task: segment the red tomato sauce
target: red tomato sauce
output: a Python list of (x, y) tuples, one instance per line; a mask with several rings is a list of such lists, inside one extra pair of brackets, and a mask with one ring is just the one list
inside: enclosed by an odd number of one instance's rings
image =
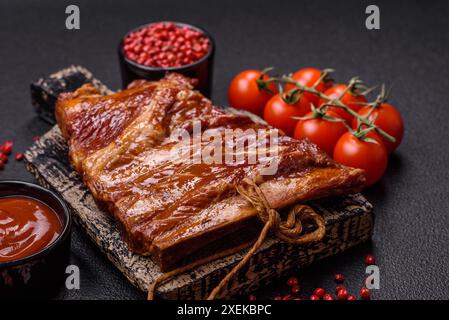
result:
[(46, 247), (54, 241), (62, 231), (62, 224), (57, 214), (49, 207), (43, 203), (35, 199), (23, 196), (13, 196), (9, 197), (0, 198), (0, 262), (12, 261), (27, 257), (40, 251)]

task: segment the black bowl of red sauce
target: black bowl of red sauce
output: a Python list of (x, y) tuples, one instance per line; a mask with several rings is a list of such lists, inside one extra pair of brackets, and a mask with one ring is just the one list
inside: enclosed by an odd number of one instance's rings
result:
[(123, 88), (133, 81), (139, 79), (143, 79), (156, 81), (164, 77), (167, 72), (176, 72), (197, 80), (195, 88), (209, 98), (212, 88), (213, 64), (215, 48), (215, 44), (211, 35), (204, 29), (190, 24), (168, 21), (163, 21), (142, 25), (130, 31), (121, 39), (118, 49)]
[(67, 205), (54, 193), (44, 188), (31, 183), (16, 181), (2, 181), (0, 185), (0, 299), (15, 299), (19, 298), (40, 299), (53, 296), (61, 287), (65, 278), (65, 269), (69, 264), (70, 250), (71, 216)]

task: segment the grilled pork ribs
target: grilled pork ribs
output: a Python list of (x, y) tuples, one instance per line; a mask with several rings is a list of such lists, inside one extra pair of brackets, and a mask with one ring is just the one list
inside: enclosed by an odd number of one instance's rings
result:
[[(191, 80), (177, 74), (170, 74), (158, 82), (136, 81), (125, 90), (106, 96), (101, 96), (94, 87), (88, 84), (73, 92), (61, 94), (56, 105), (56, 117), (62, 133), (69, 145), (71, 162), (99, 204), (105, 207), (119, 221), (130, 249), (139, 254), (152, 255), (165, 272), (173, 268), (183, 259), (198, 252), (217, 241), (244, 230), (260, 230), (256, 212), (250, 203), (236, 193), (235, 188), (246, 176), (255, 179), (272, 208), (281, 209), (291, 205), (319, 198), (343, 195), (360, 191), (364, 182), (363, 171), (339, 165), (314, 145), (305, 140), (295, 140), (263, 124), (255, 123), (245, 115), (231, 114), (215, 106), (192, 87)], [(259, 140), (251, 138), (247, 132), (269, 132)], [(262, 148), (266, 156), (253, 158), (254, 147)], [(180, 142), (179, 131), (193, 138)], [(200, 158), (204, 153), (211, 153), (214, 160)], [(228, 133), (237, 131), (244, 134), (227, 137)], [(203, 135), (195, 141), (195, 130)], [(240, 142), (241, 150), (231, 149)], [(276, 171), (268, 172), (270, 167), (275, 167)], [(230, 153), (232, 161), (225, 161)], [(215, 139), (204, 139), (206, 135)]]

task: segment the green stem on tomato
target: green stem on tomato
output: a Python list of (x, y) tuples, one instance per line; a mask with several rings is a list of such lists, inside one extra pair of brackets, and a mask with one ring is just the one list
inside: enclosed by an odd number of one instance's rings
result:
[[(256, 83), (260, 91), (265, 91), (272, 95), (273, 95), (277, 92), (275, 92), (269, 88), (269, 84), (275, 81), (271, 81), (272, 78), (268, 76), (268, 72), (274, 69), (273, 67), (268, 67), (266, 68), (265, 68), (261, 71), (259, 79), (256, 80)], [(267, 76), (268, 78), (266, 81), (263, 76)]]
[[(360, 122), (360, 125), (357, 126), (357, 132), (353, 131), (357, 137), (357, 133), (364, 131), (360, 128), (364, 125), (368, 127), (369, 131), (374, 130), (378, 133), (384, 137), (389, 141), (394, 142), (396, 141), (396, 139), (377, 126), (371, 121), (369, 121), (342, 103), (338, 100), (342, 97), (336, 98), (331, 98), (323, 93), (317, 90), (313, 87), (307, 87), (302, 85), (297, 81), (287, 76), (282, 76), (281, 78), (273, 77), (265, 81), (285, 83), (289, 83), (294, 85), (298, 88), (303, 92), (307, 92), (315, 95), (324, 100), (328, 101), (326, 105), (340, 108), (344, 110), (357, 119), (358, 123)], [(353, 86), (357, 83), (360, 83), (360, 81), (356, 76), (350, 80), (348, 87)], [(295, 90), (291, 89), (290, 91)]]
[[(321, 74), (319, 78), (313, 85), (312, 88), (316, 88), (321, 81), (325, 81), (325, 80), (330, 74), (336, 70), (328, 68), (323, 70), (322, 70)], [(332, 81), (331, 79), (330, 81)]]

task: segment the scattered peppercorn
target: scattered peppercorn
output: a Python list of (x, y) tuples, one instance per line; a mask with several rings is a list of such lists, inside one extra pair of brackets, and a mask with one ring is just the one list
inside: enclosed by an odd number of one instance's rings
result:
[(292, 287), (294, 286), (298, 286), (299, 281), (298, 280), (296, 277), (290, 277), (287, 282), (288, 286)]
[(367, 255), (365, 258), (365, 264), (368, 265), (374, 265), (375, 263), (375, 257), (372, 255)]
[(335, 282), (340, 283), (344, 282), (345, 278), (343, 274), (336, 274), (335, 277)]
[(130, 33), (123, 41), (123, 50), (126, 58), (146, 66), (164, 68), (177, 67), (194, 63), (204, 57), (210, 49), (210, 41), (203, 33), (192, 28), (175, 24), (170, 22), (160, 22), (146, 26), (139, 30)]
[(300, 287), (298, 286), (294, 286), (291, 288), (291, 292), (294, 294), (298, 294), (300, 291)]
[(360, 297), (364, 300), (369, 300), (370, 298), (370, 294), (369, 290), (365, 287), (362, 287), (360, 291)]
[[(277, 295), (273, 300), (301, 300), (305, 299), (316, 300), (336, 300), (345, 301), (343, 300), (354, 301), (358, 299), (354, 294), (349, 294), (348, 289), (342, 284), (345, 280), (345, 276), (341, 273), (337, 273), (334, 277), (335, 282), (339, 283), (335, 286), (335, 294), (326, 293), (326, 289), (319, 287), (314, 289), (313, 293), (309, 297), (305, 296), (300, 296), (301, 289), (298, 278), (294, 276), (290, 277), (286, 282), (289, 287), (291, 293), (284, 296)], [(366, 287), (362, 287), (360, 291), (360, 296), (362, 300), (370, 300), (370, 291)], [(365, 257), (365, 262), (368, 264), (376, 262), (373, 255), (369, 255)]]
[(12, 152), (13, 146), (13, 142), (9, 140), (8, 140), (1, 144), (0, 147), (0, 170), (4, 170), (6, 165), (7, 164), (9, 160), (9, 156)]
[(337, 293), (337, 299), (340, 300), (347, 300), (348, 296), (348, 293), (346, 289), (344, 288), (340, 289)]
[(313, 295), (318, 296), (316, 297), (321, 298), (325, 295), (326, 291), (322, 288), (316, 288), (314, 291)]
[(338, 293), (338, 291), (343, 290), (341, 289), (346, 289), (345, 286), (341, 285), (337, 285), (336, 288), (335, 292)]
[(335, 300), (333, 296), (330, 294), (326, 294), (323, 296), (323, 300), (328, 300), (326, 301)]
[[(9, 156), (11, 155), (13, 148), (14, 143), (10, 140), (8, 140), (3, 143), (4, 144), (0, 144), (0, 170), (4, 169), (9, 160)], [(16, 161), (20, 161), (24, 159), (24, 154), (22, 153), (16, 153), (14, 157)]]
[(2, 161), (5, 165), (8, 161), (8, 156), (6, 154), (2, 153), (0, 153), (0, 161)]
[(7, 155), (11, 154), (13, 146), (13, 142), (9, 140), (6, 140), (1, 147), (1, 152), (6, 155)]

